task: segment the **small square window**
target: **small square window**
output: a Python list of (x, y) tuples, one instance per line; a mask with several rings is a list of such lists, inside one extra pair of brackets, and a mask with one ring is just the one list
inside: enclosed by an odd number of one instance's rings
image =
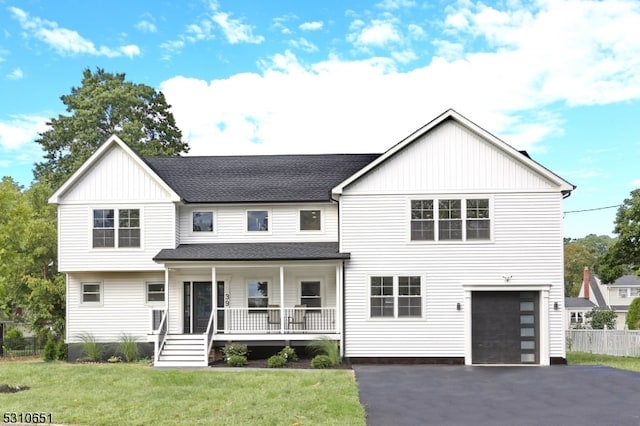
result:
[(321, 230), (321, 210), (300, 210), (300, 231), (317, 231)]
[(269, 216), (268, 211), (264, 210), (259, 210), (257, 211), (247, 211), (247, 231), (254, 232), (265, 232), (269, 230), (269, 223), (268, 225)]
[(165, 287), (164, 283), (147, 283), (147, 302), (163, 302), (165, 299)]
[(213, 212), (193, 212), (192, 217), (192, 228), (193, 232), (213, 232)]
[(101, 303), (101, 283), (81, 283), (82, 291), (82, 303)]

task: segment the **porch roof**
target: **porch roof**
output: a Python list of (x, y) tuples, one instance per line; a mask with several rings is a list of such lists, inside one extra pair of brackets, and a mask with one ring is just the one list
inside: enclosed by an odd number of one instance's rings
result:
[(174, 249), (163, 249), (153, 258), (157, 262), (174, 261), (234, 261), (291, 260), (329, 260), (350, 259), (350, 253), (340, 253), (338, 242), (306, 242), (304, 243), (225, 243), (203, 244), (182, 244)]

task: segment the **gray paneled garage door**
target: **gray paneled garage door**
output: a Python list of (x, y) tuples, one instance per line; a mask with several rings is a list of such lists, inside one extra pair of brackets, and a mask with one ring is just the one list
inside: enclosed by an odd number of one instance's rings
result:
[(472, 296), (472, 363), (477, 364), (530, 364), (539, 363), (539, 312), (538, 305), (539, 293), (531, 291), (524, 292), (512, 291), (473, 291)]

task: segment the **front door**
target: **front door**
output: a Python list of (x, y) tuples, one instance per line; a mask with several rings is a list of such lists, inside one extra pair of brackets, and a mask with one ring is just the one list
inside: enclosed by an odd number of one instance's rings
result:
[(229, 301), (228, 300), (229, 295), (225, 291), (225, 285), (224, 281), (217, 281), (217, 301), (216, 305), (218, 309), (217, 310), (217, 330), (220, 332), (224, 332), (225, 322), (225, 313), (224, 309), (226, 306), (225, 300)]
[(206, 333), (209, 320), (212, 310), (212, 289), (211, 282), (193, 282), (193, 333)]

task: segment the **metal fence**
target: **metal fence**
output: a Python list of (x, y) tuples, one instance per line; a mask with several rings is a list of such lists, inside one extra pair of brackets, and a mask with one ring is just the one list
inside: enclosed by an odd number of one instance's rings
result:
[(39, 355), (41, 352), (43, 345), (40, 339), (33, 337), (15, 337), (9, 338), (5, 337), (4, 340), (0, 335), (0, 357), (19, 357)]
[(566, 330), (566, 347), (567, 351), (574, 351), (617, 356), (623, 356), (640, 357), (640, 331), (636, 330), (603, 330), (581, 329), (574, 329), (570, 330)]

